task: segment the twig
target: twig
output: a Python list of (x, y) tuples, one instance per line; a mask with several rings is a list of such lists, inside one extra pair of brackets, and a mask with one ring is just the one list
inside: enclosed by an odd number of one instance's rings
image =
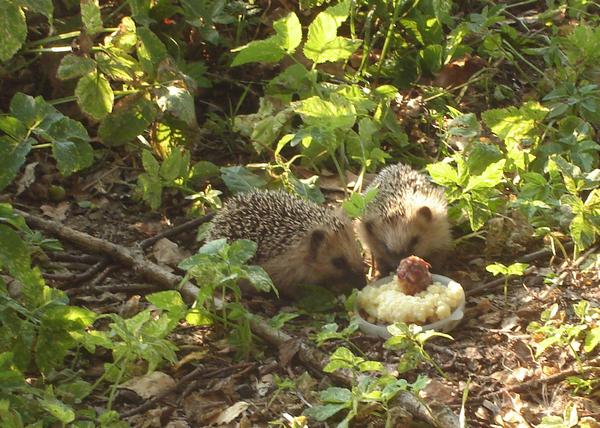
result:
[(188, 281), (184, 282), (180, 285), (182, 278), (145, 259), (141, 253), (120, 245), (114, 244), (110, 242), (73, 229), (54, 221), (45, 219), (19, 210), (15, 210), (16, 213), (24, 217), (29, 225), (43, 230), (62, 239), (66, 240), (75, 244), (92, 252), (97, 252), (105, 254), (108, 258), (131, 268), (136, 272), (148, 280), (158, 284), (165, 288), (178, 289), (184, 298), (188, 303), (194, 302), (199, 289)]
[(186, 385), (192, 381), (197, 377), (204, 378), (209, 378), (241, 368), (243, 370), (254, 365), (250, 363), (240, 363), (233, 366), (219, 368), (211, 370), (206, 370), (206, 367), (202, 366), (198, 367), (186, 375), (181, 378), (175, 386), (166, 390), (139, 406), (121, 414), (122, 419), (145, 411), (151, 408), (169, 394), (179, 391)]
[(166, 230), (154, 236), (141, 241), (139, 244), (140, 248), (145, 249), (152, 245), (159, 240), (165, 237), (169, 237), (177, 235), (183, 232), (196, 227), (200, 226), (200, 225), (209, 221), (214, 217), (214, 213), (210, 213), (200, 218), (192, 220), (182, 224)]
[(106, 292), (112, 293), (116, 293), (151, 292), (156, 291), (158, 287), (154, 284), (142, 283), (137, 284), (116, 284), (101, 286), (96, 286), (91, 290), (87, 287), (74, 288), (66, 290), (66, 294), (70, 297), (76, 297), (90, 291), (100, 294)]
[(518, 383), (509, 387), (503, 388), (497, 391), (490, 392), (473, 399), (475, 401), (480, 401), (496, 395), (513, 392), (521, 393), (524, 392), (537, 389), (544, 384), (549, 385), (557, 383), (562, 381), (568, 377), (573, 375), (591, 372), (600, 372), (600, 358), (596, 358), (588, 361), (588, 365), (579, 369), (574, 369), (576, 368), (566, 370), (542, 379), (534, 379), (524, 382)]
[(102, 258), (95, 255), (81, 254), (74, 254), (59, 252), (50, 252), (46, 252), (46, 253), (50, 259), (58, 261), (69, 262), (74, 262), (85, 263), (90, 264), (99, 262)]
[(598, 246), (594, 246), (583, 254), (571, 264), (570, 269), (567, 269), (568, 264), (563, 271), (556, 280), (553, 285), (543, 292), (540, 297), (541, 300), (545, 300), (552, 292), (555, 289), (564, 282), (564, 281), (571, 272), (571, 270), (578, 267), (592, 254), (598, 249)]
[(108, 263), (107, 260), (102, 260), (87, 269), (87, 270), (80, 274), (43, 274), (44, 278), (56, 281), (69, 283), (61, 288), (68, 288), (73, 287), (91, 278), (107, 266)]

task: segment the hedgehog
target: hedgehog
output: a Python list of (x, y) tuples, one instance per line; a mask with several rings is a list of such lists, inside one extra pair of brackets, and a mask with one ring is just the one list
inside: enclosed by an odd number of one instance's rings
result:
[(357, 230), (364, 247), (371, 251), (377, 268), (382, 276), (396, 269), (403, 258), (413, 255), (421, 257), (429, 261), (437, 270), (442, 266), (446, 255), (451, 246), (451, 235), (447, 212), (447, 203), (443, 189), (434, 185), (425, 175), (414, 170), (406, 165), (398, 164), (383, 168), (366, 190), (367, 191), (377, 186), (378, 192), (375, 198), (366, 206), (365, 213), (358, 222)]
[(278, 290), (287, 297), (296, 298), (301, 295), (302, 285), (317, 285), (324, 286), (336, 292), (347, 291), (355, 287), (362, 288), (366, 282), (365, 270), (359, 244), (355, 238), (352, 221), (340, 211), (335, 211), (305, 200), (282, 191), (252, 190), (230, 198), (212, 220), (208, 231), (207, 240), (225, 238), (229, 241), (240, 239), (253, 240), (257, 245), (257, 251), (252, 262), (263, 267), (270, 276)]

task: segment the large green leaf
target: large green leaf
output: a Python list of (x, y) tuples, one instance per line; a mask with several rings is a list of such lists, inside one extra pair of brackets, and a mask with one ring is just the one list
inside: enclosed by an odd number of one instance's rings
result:
[(13, 97), (10, 104), (10, 113), (22, 122), (29, 128), (41, 125), (42, 121), (50, 115), (55, 115), (56, 118), (63, 115), (50, 105), (40, 96), (34, 98), (34, 97), (18, 92)]
[(99, 120), (104, 118), (112, 110), (114, 99), (114, 94), (109, 82), (103, 75), (96, 72), (91, 72), (84, 76), (79, 80), (75, 90), (75, 94), (77, 99), (78, 104), (83, 111), (92, 117)]
[(314, 125), (322, 128), (337, 129), (349, 129), (353, 127), (356, 120), (356, 111), (353, 105), (345, 98), (334, 94), (330, 102), (316, 96), (303, 100), (296, 109), (296, 112), (300, 114), (304, 122), (308, 125)]
[(157, 109), (155, 104), (146, 98), (137, 96), (132, 97), (134, 98), (126, 99), (121, 103), (116, 105), (112, 112), (102, 121), (98, 130), (98, 134), (103, 143), (109, 146), (116, 146), (124, 144), (131, 141), (144, 132), (156, 118), (157, 113)]
[(75, 172), (88, 167), (93, 163), (93, 150), (91, 146), (88, 142), (57, 141), (52, 144), (52, 152), (54, 157), (57, 161), (58, 168), (62, 175), (67, 176)]
[(0, 191), (2, 191), (16, 176), (19, 170), (24, 163), (27, 155), (31, 149), (33, 140), (29, 139), (19, 142), (7, 136), (0, 136)]
[(57, 71), (57, 77), (62, 80), (66, 80), (83, 76), (93, 71), (96, 65), (95, 61), (90, 58), (69, 54), (63, 57)]
[(292, 54), (300, 43), (302, 38), (302, 34), (301, 25), (295, 13), (290, 13), (289, 15), (274, 22), (273, 27), (277, 35), (275, 35), (263, 40), (253, 41), (244, 46), (234, 49), (234, 52), (238, 52), (231, 65), (236, 66), (251, 62), (276, 62), (283, 58), (285, 54)]
[(52, 0), (18, 0), (19, 4), (24, 7), (28, 10), (35, 13), (39, 13), (47, 17), (48, 21), (52, 24), (53, 20), (53, 16), (54, 8)]
[(103, 27), (101, 15), (98, 0), (81, 0), (81, 16), (83, 24), (85, 29), (88, 34), (93, 35), (101, 31)]
[(5, 61), (11, 58), (20, 48), (25, 40), (27, 33), (27, 29), (25, 15), (22, 9), (13, 2), (2, 0), (0, 3), (0, 61)]
[(249, 170), (242, 166), (233, 166), (231, 167), (221, 167), (222, 179), (230, 191), (234, 193), (238, 193), (266, 186), (265, 180), (254, 174)]
[(190, 126), (196, 125), (196, 119), (194, 101), (192, 96), (188, 90), (186, 89), (175, 86), (169, 86), (167, 87), (162, 87), (157, 91), (158, 97), (156, 101), (158, 106), (163, 112), (167, 111), (185, 122)]
[(159, 38), (148, 27), (138, 27), (137, 33), (140, 43), (137, 50), (139, 60), (145, 72), (152, 76), (158, 64), (167, 57), (167, 51), (165, 46)]
[(308, 37), (303, 49), (304, 55), (309, 59), (318, 64), (329, 61), (336, 61), (349, 58), (361, 43), (357, 40), (353, 40), (337, 36), (337, 28), (347, 19), (350, 9), (350, 0), (344, 0), (336, 5), (328, 8), (324, 11), (320, 13), (310, 25), (308, 31)]

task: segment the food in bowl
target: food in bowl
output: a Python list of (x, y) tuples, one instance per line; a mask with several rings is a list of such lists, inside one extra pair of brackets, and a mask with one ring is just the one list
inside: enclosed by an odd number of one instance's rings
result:
[(464, 292), (461, 286), (456, 282), (449, 280), (444, 283), (434, 279), (443, 279), (435, 274), (432, 281), (428, 263), (414, 255), (401, 261), (397, 274), (389, 277), (367, 286), (359, 292), (357, 299), (358, 306), (366, 313), (368, 322), (389, 324), (398, 322), (421, 324), (432, 323), (449, 318), (455, 310), (464, 304)]

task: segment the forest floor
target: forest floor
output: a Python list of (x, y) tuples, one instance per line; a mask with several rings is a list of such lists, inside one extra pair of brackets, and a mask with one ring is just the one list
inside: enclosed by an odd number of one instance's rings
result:
[[(574, 396), (563, 380), (577, 374), (580, 368), (570, 349), (560, 347), (537, 358), (534, 353), (540, 338), (527, 332), (527, 326), (555, 303), (567, 308), (581, 299), (599, 303), (598, 273), (596, 267), (598, 251), (587, 252), (573, 264), (564, 264), (560, 251), (553, 255), (534, 246), (524, 256), (532, 268), (526, 276), (492, 282), (493, 278), (485, 270), (485, 254), (494, 251), (491, 241), (462, 241), (450, 256), (450, 267), (442, 273), (462, 284), (467, 294), (466, 316), (452, 334), (454, 341), (438, 338), (425, 347), (443, 371), (443, 376), (431, 366), (421, 365), (418, 371), (431, 379), (421, 394), (425, 401), (443, 403), (457, 413), (461, 410), (464, 390), (469, 389), (464, 406), (469, 426), (530, 426), (550, 414), (561, 414), (569, 403), (577, 402), (580, 418), (588, 417), (591, 427), (600, 426), (592, 421), (600, 419), (598, 396)], [(332, 382), (325, 374), (317, 373), (293, 357), (294, 351), (265, 344), (256, 349), (255, 359), (236, 360), (234, 350), (223, 338), (222, 327), (202, 328), (182, 325), (171, 338), (178, 347), (179, 363), (149, 377), (141, 375), (123, 386), (115, 402), (118, 411), (132, 413), (128, 420), (136, 427), (172, 427), (222, 425), (248, 427), (286, 420), (283, 415), (299, 416), (310, 401), (315, 389), (322, 389)], [(93, 208), (81, 208), (74, 202), (36, 203), (29, 189), (15, 206), (31, 213), (39, 213), (70, 228), (135, 250), (142, 241), (186, 220), (175, 206), (169, 213), (149, 213), (129, 196), (125, 182), (129, 172), (116, 161), (72, 182), (67, 191), (92, 204)], [(96, 266), (106, 255), (67, 244), (67, 254), (92, 256), (79, 262), (46, 260), (49, 284), (68, 291), (72, 304), (85, 306), (99, 313), (116, 313), (126, 318), (139, 312), (143, 295), (161, 289), (156, 284), (146, 281), (128, 267), (111, 262)], [(297, 312), (302, 314), (282, 328), (299, 341), (314, 337), (324, 322), (336, 321), (344, 328), (349, 319), (341, 306), (336, 313), (311, 313), (269, 296), (254, 296), (244, 301), (254, 312), (268, 319), (280, 312)], [(197, 251), (194, 228), (176, 236), (162, 239), (146, 250), (145, 257), (171, 271), (183, 259)], [(350, 338), (368, 359), (380, 361), (392, 370), (399, 354), (383, 348), (383, 340), (369, 337), (357, 332)], [(92, 382), (102, 372), (103, 354), (98, 354), (86, 369), (86, 377)], [(366, 414), (357, 418), (354, 426), (383, 426), (384, 422)], [(542, 279), (552, 272), (562, 279), (560, 288), (546, 285)], [(330, 341), (322, 349), (331, 353), (343, 341)], [(298, 389), (285, 388), (284, 379), (293, 379)], [(499, 240), (511, 235), (510, 229), (498, 233)], [(157, 401), (147, 402), (157, 395), (162, 397)], [(83, 282), (81, 272), (90, 273)], [(586, 367), (597, 373), (598, 367)]]

